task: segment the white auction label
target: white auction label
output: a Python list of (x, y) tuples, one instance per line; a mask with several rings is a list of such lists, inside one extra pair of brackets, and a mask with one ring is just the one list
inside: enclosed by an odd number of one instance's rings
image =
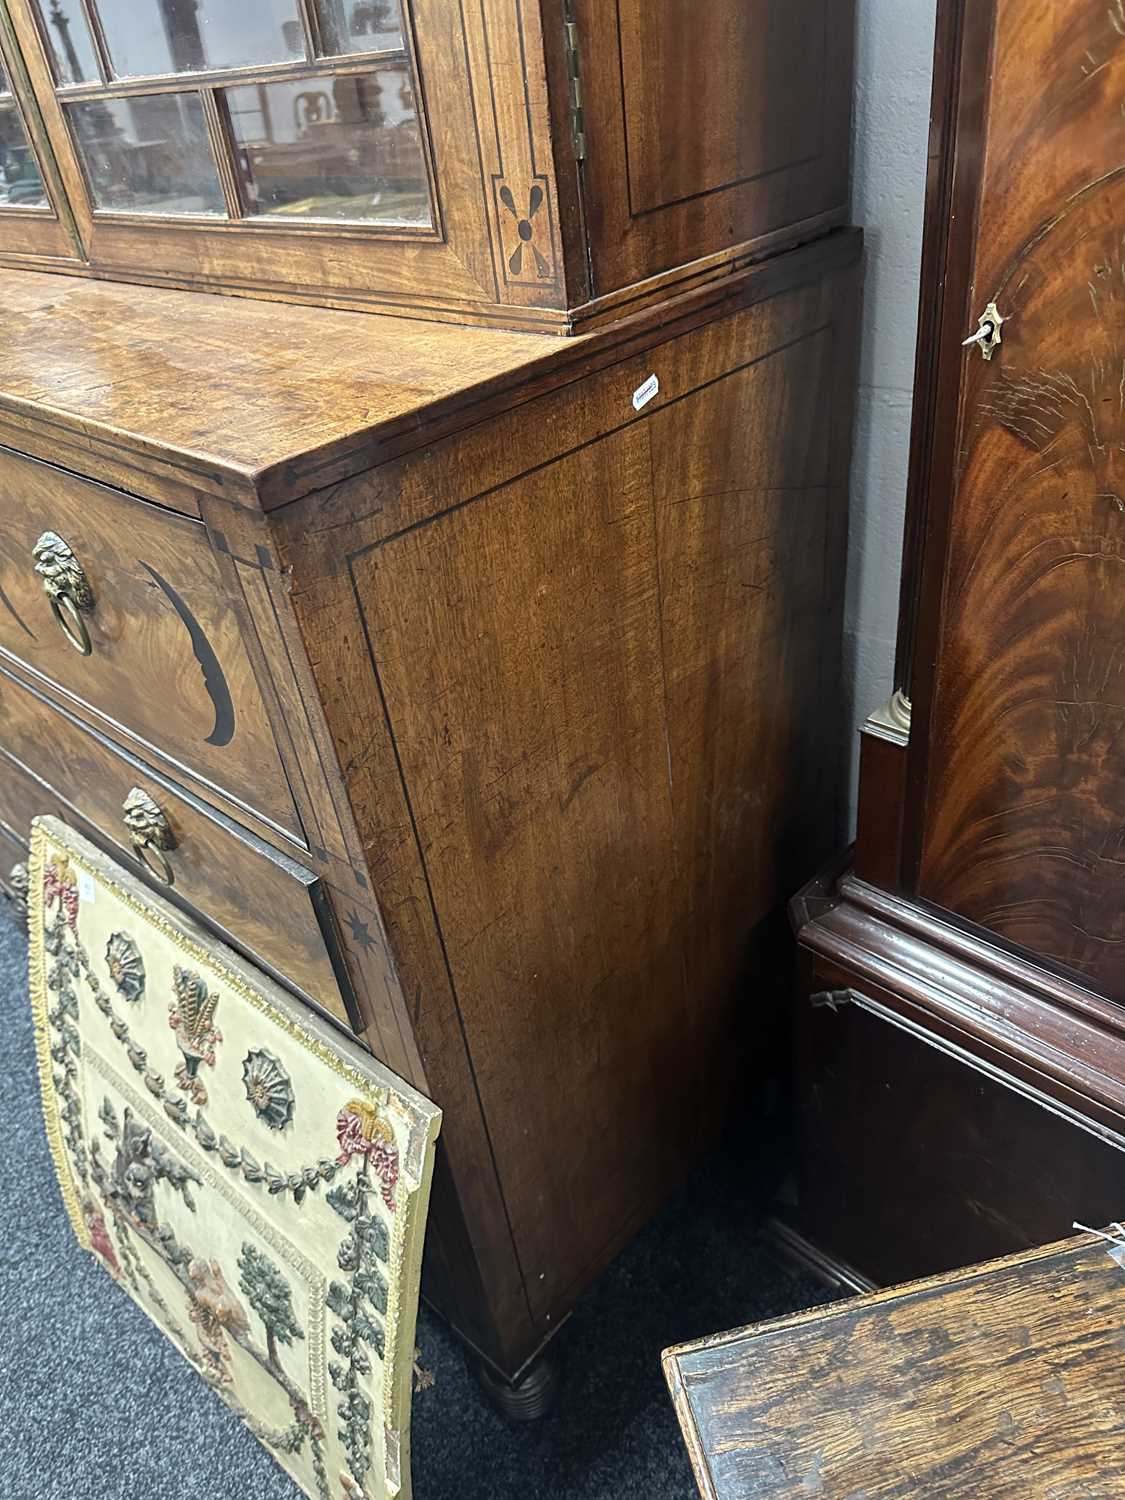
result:
[(660, 388), (658, 377), (653, 373), (633, 392), (632, 401), (635, 410), (639, 411), (658, 394)]
[(78, 893), (80, 902), (86, 904), (94, 903), (96, 897), (96, 885), (94, 880), (87, 872), (80, 870), (78, 874)]

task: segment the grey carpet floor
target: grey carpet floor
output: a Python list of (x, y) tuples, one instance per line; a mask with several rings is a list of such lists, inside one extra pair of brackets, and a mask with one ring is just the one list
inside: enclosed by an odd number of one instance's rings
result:
[[(57, 1191), (41, 1123), (21, 937), (0, 915), (0, 1008), (5, 1044), (0, 1104), (0, 1500), (296, 1500), (291, 1482), (143, 1315), (75, 1243)], [(824, 1300), (822, 1288), (782, 1271), (761, 1243), (757, 1228), (777, 1181), (778, 1155), (770, 1130), (763, 1121), (701, 1169), (580, 1304), (562, 1336), (565, 1389), (552, 1414), (533, 1426), (507, 1425), (480, 1398), (453, 1336), (423, 1308), (418, 1343), (436, 1384), (414, 1398), (414, 1481), (417, 1500), (686, 1500), (696, 1494), (662, 1378), (659, 1353), (667, 1345)]]

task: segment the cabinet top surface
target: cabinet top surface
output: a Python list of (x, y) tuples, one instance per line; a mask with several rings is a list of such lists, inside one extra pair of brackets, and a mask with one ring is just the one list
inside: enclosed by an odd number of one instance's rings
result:
[(408, 422), (424, 409), (519, 373), (580, 341), (358, 313), (20, 271), (4, 276), (0, 328), (0, 409), (79, 432), (116, 436), (123, 445), (160, 454), (194, 456), (217, 468), (248, 479), (278, 465)]
[(152, 497), (164, 498), (158, 478), (269, 509), (381, 463), (400, 450), (445, 433), (580, 376), (596, 364), (668, 339), (694, 325), (856, 262), (861, 244), (859, 231), (845, 230), (583, 335), (564, 338), (290, 304), (22, 271), (0, 277), (0, 443)]
[(664, 1362), (702, 1492), (711, 1497), (842, 1495), (1005, 1497), (1018, 1494), (1072, 1497), (1117, 1494), (1125, 1472), (1119, 1437), (1125, 1417), (1125, 1384), (1119, 1356), (1125, 1273), (1102, 1242), (1085, 1237), (909, 1285), (878, 1292), (671, 1350)]

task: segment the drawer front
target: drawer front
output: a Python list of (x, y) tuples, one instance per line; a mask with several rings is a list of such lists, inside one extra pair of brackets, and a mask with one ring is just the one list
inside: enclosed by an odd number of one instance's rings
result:
[(30, 818), (45, 812), (67, 819), (67, 811), (57, 799), (7, 757), (0, 754), (0, 892), (3, 896), (3, 907), (23, 926), (26, 916), (26, 909), (23, 899), (22, 880), (17, 875), (17, 868), (26, 871)]
[[(0, 769), (0, 838), (6, 841), (0, 845), (0, 879), (8, 874), (2, 862), (12, 848), (26, 849), (29, 837), (30, 818), (45, 810), (56, 811), (53, 807), (49, 809), (36, 808), (34, 813), (29, 813), (30, 801), (37, 789), (34, 780), (21, 770), (17, 771), (5, 761)], [(24, 853), (10, 855), (22, 860)]]
[(173, 881), (170, 891), (213, 927), (340, 1019), (348, 1021), (320, 917), (330, 931), (325, 894), (318, 877), (238, 829), (187, 794), (179, 791), (33, 692), (0, 671), (0, 818), (26, 839), (32, 817), (50, 812), (70, 823), (87, 824), (130, 868), (139, 869), (122, 806), (135, 787), (148, 794), (166, 820), (172, 847), (150, 854), (150, 880), (163, 889), (153, 872), (166, 859)]
[[(0, 449), (0, 647), (42, 675), (51, 683), (297, 837), (301, 829), (278, 751), (238, 625), (203, 524), (40, 463)], [(60, 600), (62, 621), (78, 639), (87, 632), (90, 654), (82, 656), (63, 632), (36, 566), (36, 543), (52, 532), (70, 549), (74, 562), (49, 545), (40, 563), (60, 580), (67, 573), (70, 594), (89, 588), (89, 606), (72, 609)]]
[(4, 826), (0, 823), (0, 913), (7, 909), (18, 921), (22, 922), (24, 913), (22, 901), (23, 892), (17, 890), (14, 879), (18, 866), (26, 864), (26, 850), (21, 842), (15, 839)]

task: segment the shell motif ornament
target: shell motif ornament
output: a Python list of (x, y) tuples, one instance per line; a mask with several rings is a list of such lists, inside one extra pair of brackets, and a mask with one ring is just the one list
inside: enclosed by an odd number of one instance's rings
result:
[(201, 1065), (215, 1066), (216, 1050), (223, 1036), (213, 1024), (219, 996), (210, 992), (203, 975), (176, 965), (173, 977), (175, 998), (169, 1006), (169, 1025), (174, 1030), (183, 1059), (175, 1072), (177, 1083), (199, 1106), (207, 1103), (207, 1091), (199, 1072)]
[(295, 1105), (295, 1100), (291, 1080), (275, 1057), (264, 1049), (252, 1049), (243, 1061), (243, 1079), (248, 1101), (259, 1118), (271, 1129), (282, 1130), (292, 1121)]
[(105, 953), (105, 959), (109, 974), (119, 994), (127, 1001), (135, 1003), (142, 999), (145, 991), (145, 971), (142, 956), (135, 942), (124, 932), (114, 932), (108, 940)]

